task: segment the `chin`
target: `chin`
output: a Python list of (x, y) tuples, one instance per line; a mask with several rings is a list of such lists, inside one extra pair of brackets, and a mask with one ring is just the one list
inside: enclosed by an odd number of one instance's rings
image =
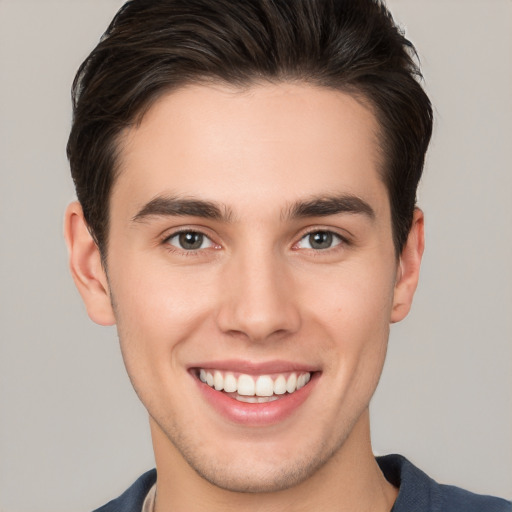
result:
[(251, 467), (251, 462), (247, 461), (243, 462), (243, 467), (229, 465), (209, 464), (205, 462), (196, 465), (193, 461), (188, 461), (189, 465), (193, 468), (200, 477), (217, 487), (231, 492), (248, 493), (271, 493), (285, 490), (298, 485), (313, 475), (319, 468), (325, 464), (326, 460), (299, 461), (291, 459), (283, 462), (272, 464), (268, 463)]
[(229, 448), (224, 444), (221, 452), (214, 450), (205, 450), (204, 445), (198, 449), (192, 449), (190, 444), (173, 443), (178, 450), (188, 466), (194, 470), (200, 477), (216, 487), (232, 492), (247, 493), (272, 493), (286, 490), (298, 485), (312, 477), (315, 473), (328, 463), (343, 443), (344, 439), (339, 439), (337, 443), (329, 446), (321, 442), (313, 442), (310, 438), (309, 443), (300, 444), (300, 452), (292, 447), (276, 447), (271, 444), (265, 446), (258, 443), (250, 448), (246, 446), (240, 450), (233, 446)]

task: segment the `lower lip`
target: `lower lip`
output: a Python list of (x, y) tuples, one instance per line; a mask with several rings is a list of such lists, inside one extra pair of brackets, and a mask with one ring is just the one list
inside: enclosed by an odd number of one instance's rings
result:
[(319, 374), (313, 373), (308, 384), (293, 393), (282, 395), (282, 397), (273, 401), (262, 403), (249, 403), (241, 402), (220, 391), (215, 390), (195, 377), (193, 378), (197, 383), (202, 394), (211, 406), (220, 414), (232, 422), (249, 426), (266, 426), (276, 424), (284, 420), (293, 414), (306, 400), (312, 391), (318, 379)]

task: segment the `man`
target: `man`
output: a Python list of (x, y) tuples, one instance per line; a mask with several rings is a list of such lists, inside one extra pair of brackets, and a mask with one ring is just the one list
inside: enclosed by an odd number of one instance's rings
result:
[(507, 502), (436, 484), (399, 455), (375, 459), (371, 449), (368, 406), (383, 367), (390, 323), (402, 320), (409, 311), (417, 283), (424, 242), (422, 213), (414, 202), (432, 127), (431, 103), (418, 83), (412, 45), (399, 33), (384, 6), (375, 0), (318, 1), (135, 0), (122, 7), (103, 39), (80, 68), (74, 86), (74, 122), (67, 149), (79, 201), (69, 206), (65, 219), (71, 271), (92, 320), (103, 325), (116, 324), (126, 368), (135, 389), (149, 413), (157, 470), (144, 475), (121, 497), (100, 510), (347, 510), (403, 511), (510, 510)]

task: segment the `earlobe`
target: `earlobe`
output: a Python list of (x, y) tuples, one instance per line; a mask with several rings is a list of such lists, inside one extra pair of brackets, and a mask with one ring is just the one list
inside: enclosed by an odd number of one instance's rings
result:
[(103, 267), (99, 250), (88, 229), (81, 206), (78, 202), (73, 202), (68, 207), (65, 214), (64, 232), (69, 254), (69, 265), (72, 276), (86, 307), (89, 317), (96, 323), (102, 325), (115, 325), (115, 319), (111, 303), (108, 281)]
[(390, 321), (394, 323), (401, 321), (408, 313), (411, 307), (415, 291), (418, 283), (421, 261), (424, 249), (424, 217), (423, 213), (420, 209), (416, 208), (414, 212), (412, 226), (405, 245), (402, 251), (397, 272), (397, 277), (394, 292), (393, 308)]

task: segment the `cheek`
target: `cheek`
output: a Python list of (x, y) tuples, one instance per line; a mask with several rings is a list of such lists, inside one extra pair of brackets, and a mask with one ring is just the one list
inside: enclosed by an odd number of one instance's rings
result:
[(378, 384), (385, 360), (389, 331), (389, 318), (392, 301), (392, 286), (382, 284), (377, 293), (375, 280), (372, 285), (358, 279), (353, 286), (337, 294), (337, 309), (332, 315), (336, 315), (335, 320), (331, 319), (330, 332), (332, 343), (326, 352), (330, 352), (325, 359), (328, 365), (326, 373), (332, 380), (334, 389), (339, 390), (336, 399), (337, 406), (334, 414), (342, 421), (354, 421), (368, 405)]
[(316, 276), (305, 284), (304, 288), (309, 288), (310, 303), (312, 308), (325, 318), (326, 323), (345, 325), (345, 329), (352, 329), (363, 332), (389, 324), (391, 311), (393, 303), (394, 281), (394, 274), (381, 265), (352, 265), (331, 271), (320, 280)]
[(199, 274), (191, 272), (190, 269), (180, 269), (168, 268), (162, 264), (148, 265), (147, 261), (136, 261), (122, 269), (118, 276), (114, 276), (112, 280), (112, 289), (115, 300), (116, 311), (124, 323), (129, 325), (144, 337), (160, 330), (170, 333), (179, 334), (180, 327), (186, 327), (206, 308), (210, 295), (211, 282)]
[(171, 273), (161, 269), (156, 269), (140, 264), (124, 265), (118, 275), (111, 276), (111, 291), (119, 338), (125, 364), (132, 380), (144, 378), (151, 380), (167, 375), (170, 363), (174, 368), (178, 366), (181, 344), (192, 336), (207, 315), (211, 293), (200, 293), (206, 283), (199, 283), (185, 273)]
[(371, 375), (371, 371), (365, 373), (364, 368), (371, 368), (379, 373), (384, 360), (389, 332), (389, 322), (392, 308), (394, 283), (393, 275), (380, 265), (370, 271), (368, 266), (361, 267), (354, 266), (332, 274), (323, 283), (321, 294), (315, 294), (318, 298), (312, 302), (309, 310), (314, 323), (313, 330), (323, 329), (324, 335), (320, 340), (322, 349), (327, 355), (335, 353), (336, 357), (326, 358), (328, 364), (340, 379), (347, 378), (352, 374)]

